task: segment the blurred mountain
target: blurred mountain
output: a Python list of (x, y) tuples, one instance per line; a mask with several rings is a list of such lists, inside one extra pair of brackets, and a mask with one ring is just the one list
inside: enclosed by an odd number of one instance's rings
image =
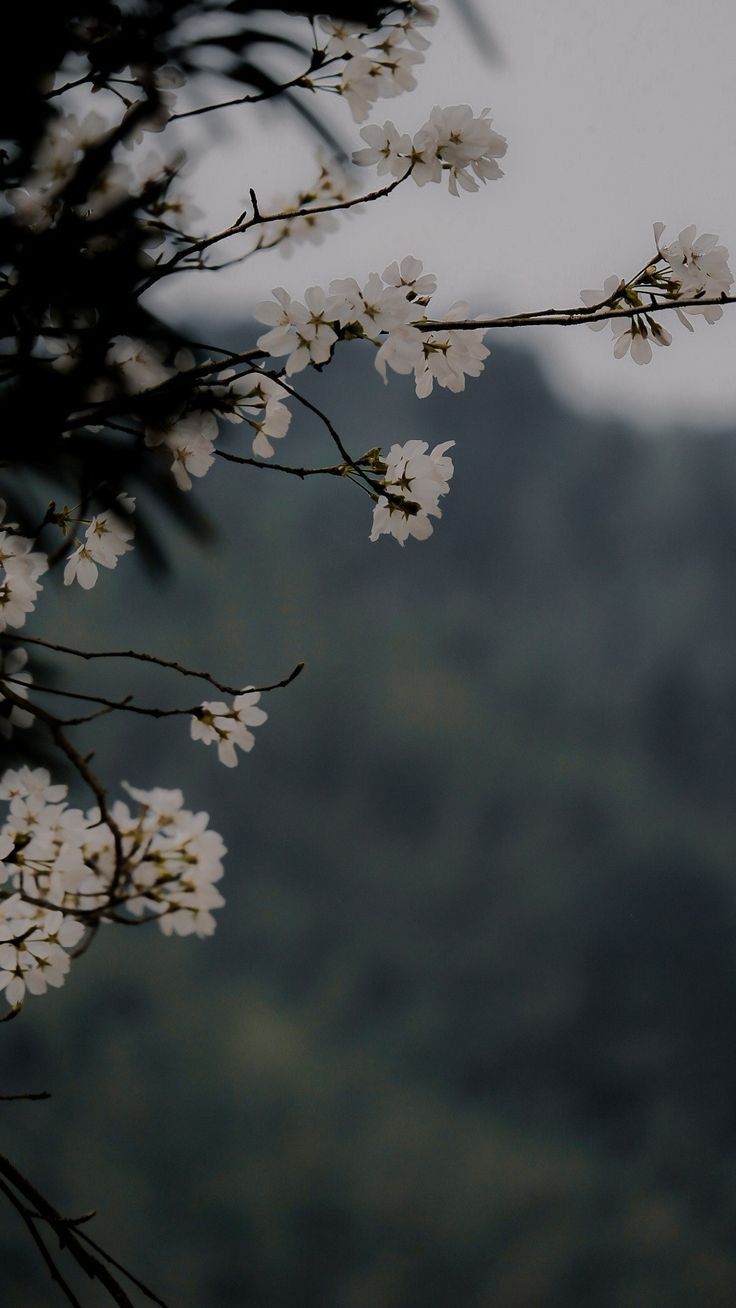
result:
[[(370, 503), (348, 483), (294, 479), (219, 463), (195, 492), (216, 533), (208, 551), (168, 526), (177, 574), (151, 582), (129, 558), (91, 594), (49, 594), (34, 629), (94, 648), (131, 645), (182, 659), (237, 684), (265, 684), (305, 659), (306, 671), (291, 687), (268, 696), (269, 721), (234, 774), (188, 737), (187, 722), (97, 724), (82, 739), (106, 777), (182, 787), (191, 808), (205, 807), (230, 848), (221, 925), (212, 942), (167, 941), (153, 931), (106, 930), (60, 991), (35, 1002), (4, 1033), (4, 1090), (51, 1088), (52, 1103), (5, 1105), (16, 1160), (70, 1211), (99, 1208), (99, 1237), (180, 1308), (632, 1308), (729, 1308), (736, 1298), (736, 1113), (736, 606), (736, 445), (731, 432), (640, 434), (622, 422), (584, 419), (556, 394), (527, 354), (495, 347), (484, 377), (459, 398), (442, 393), (419, 403), (403, 377), (384, 388), (359, 346), (303, 384), (356, 452), (413, 438), (456, 441), (454, 485), (430, 542), (369, 541)], [(191, 690), (146, 667), (70, 665), (65, 685), (136, 694), (146, 703), (189, 702)], [(8, 1216), (0, 1238), (2, 1303), (45, 1308), (51, 1294)], [(333, 460), (317, 424), (298, 414), (278, 456), (297, 464)]]

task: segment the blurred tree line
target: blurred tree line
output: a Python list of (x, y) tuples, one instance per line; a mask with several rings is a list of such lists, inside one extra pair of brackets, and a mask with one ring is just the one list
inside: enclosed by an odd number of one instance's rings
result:
[[(458, 438), (453, 493), (433, 538), (422, 549), (368, 541), (369, 515), (361, 500), (327, 487), (214, 469), (200, 494), (221, 535), (207, 553), (173, 527), (167, 545), (178, 567), (171, 580), (143, 588), (134, 561), (90, 607), (84, 593), (48, 600), (84, 646), (123, 638), (133, 605), (155, 648), (201, 664), (217, 650), (220, 675), (255, 683), (306, 658), (304, 678), (272, 701), (258, 747), (232, 776), (182, 745), (181, 725), (163, 724), (147, 736), (121, 722), (114, 742), (87, 729), (100, 766), (138, 783), (181, 784), (192, 803), (209, 809), (230, 846), (221, 926), (212, 942), (167, 941), (135, 931), (111, 933), (76, 968), (65, 986), (4, 1033), (6, 1075), (53, 1089), (54, 1103), (4, 1107), (16, 1154), (70, 1212), (98, 1205), (100, 1238), (179, 1308), (635, 1308), (729, 1308), (736, 1297), (734, 1146), (736, 1094), (736, 902), (734, 877), (736, 749), (736, 623), (732, 592), (736, 537), (736, 446), (731, 432), (638, 434), (620, 420), (581, 416), (553, 393), (529, 356), (496, 346), (485, 376), (461, 397), (436, 395), (418, 405), (400, 378), (385, 392), (360, 348), (330, 370), (330, 411), (338, 427), (367, 440)], [(7, 1223), (0, 1238), (4, 1303), (46, 1308), (49, 1290)], [(127, 678), (100, 668), (98, 688), (157, 697), (155, 668)], [(178, 618), (186, 596), (201, 617), (182, 634)], [(294, 435), (307, 463), (319, 434)], [(312, 376), (310, 395), (325, 404), (327, 380)]]

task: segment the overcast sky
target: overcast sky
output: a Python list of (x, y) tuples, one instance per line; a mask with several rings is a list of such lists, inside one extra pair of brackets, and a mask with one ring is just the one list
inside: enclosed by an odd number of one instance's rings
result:
[[(230, 319), (281, 283), (298, 296), (308, 284), (380, 270), (391, 260), (411, 252), (439, 277), (436, 313), (460, 295), (470, 298), (474, 314), (575, 304), (581, 287), (600, 286), (608, 274), (631, 275), (653, 251), (652, 222), (666, 221), (669, 240), (691, 221), (736, 251), (736, 102), (733, 68), (736, 16), (733, 0), (567, 0), (474, 0), (491, 27), (501, 58), (491, 63), (479, 53), (451, 0), (439, 0), (441, 13), (417, 92), (378, 103), (369, 121), (394, 120), (401, 130), (415, 131), (435, 103), (491, 106), (494, 127), (509, 139), (504, 178), (455, 200), (441, 186), (407, 187), (343, 223), (341, 232), (319, 248), (305, 247), (288, 261), (274, 251), (218, 278), (217, 285), (196, 274), (177, 282), (176, 294), (190, 308), (207, 300)], [(674, 342), (646, 367), (613, 358), (609, 332), (555, 328), (513, 333), (539, 351), (550, 374), (577, 405), (623, 409), (652, 424), (674, 417), (691, 422), (730, 422), (736, 410), (736, 305), (712, 328), (698, 320), (694, 336), (668, 318)], [(208, 153), (191, 179), (209, 195), (213, 222), (231, 222), (253, 184), (264, 208), (273, 194), (293, 191), (312, 177), (311, 144), (293, 111), (260, 106), (231, 109), (193, 122)], [(334, 127), (352, 149), (364, 144), (344, 102), (322, 96)], [(362, 169), (359, 175), (369, 190), (375, 171)]]

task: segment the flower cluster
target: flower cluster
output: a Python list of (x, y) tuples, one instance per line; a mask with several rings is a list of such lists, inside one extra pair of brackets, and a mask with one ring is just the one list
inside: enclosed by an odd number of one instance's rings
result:
[[(424, 62), (424, 52), (430, 43), (419, 29), (434, 26), (438, 17), (437, 6), (417, 0), (397, 22), (384, 24), (381, 28), (368, 30), (360, 23), (324, 17), (318, 20), (327, 37), (323, 47), (325, 61), (344, 60), (344, 66), (334, 87), (346, 100), (356, 122), (364, 121), (374, 103), (381, 98), (392, 98), (416, 87), (415, 68)], [(313, 85), (320, 86), (322, 80), (312, 77)], [(332, 82), (332, 73), (326, 79)]]
[[(85, 154), (103, 141), (116, 124), (96, 110), (90, 110), (81, 120), (76, 114), (57, 111), (51, 118), (34, 156), (32, 169), (21, 185), (9, 191), (7, 197), (14, 210), (16, 221), (34, 231), (43, 231), (57, 221), (63, 191)], [(177, 169), (156, 159), (145, 161), (143, 176), (139, 178), (127, 163), (114, 159), (106, 166), (77, 209), (78, 216), (94, 221), (123, 202), (154, 177), (158, 181), (173, 177)], [(129, 151), (142, 141), (145, 133), (162, 131), (170, 120), (176, 98), (173, 88), (183, 85), (184, 77), (174, 66), (165, 66), (154, 72), (158, 106), (145, 116), (137, 116), (136, 126), (125, 132), (125, 121), (137, 106), (132, 102), (122, 119), (122, 145)], [(182, 194), (158, 199), (152, 211), (159, 217), (165, 217), (175, 227), (191, 220), (195, 212)]]
[(230, 708), (225, 702), (203, 702), (197, 714), (191, 718), (191, 738), (207, 744), (216, 743), (219, 761), (229, 768), (237, 766), (236, 746), (248, 753), (255, 745), (255, 738), (249, 728), (262, 725), (269, 715), (257, 706), (261, 694), (248, 686), (241, 694), (235, 697)]
[[(155, 918), (164, 934), (210, 936), (215, 929), (214, 910), (225, 902), (216, 886), (223, 874), (224, 844), (217, 833), (208, 829), (208, 814), (185, 811), (180, 790), (140, 790), (123, 784), (136, 805), (134, 813), (123, 801), (113, 804), (109, 826), (96, 808), (85, 813), (66, 804), (67, 787), (52, 784), (46, 769), (7, 770), (0, 780), (0, 798), (8, 802), (9, 812), (0, 834), (0, 987), (11, 1005), (21, 1004), (26, 992), (37, 995), (62, 984), (75, 948), (82, 942), (87, 930), (98, 921)], [(123, 861), (117, 859), (114, 828), (119, 835)]]
[(411, 137), (398, 131), (393, 122), (387, 120), (382, 126), (369, 125), (360, 132), (368, 147), (353, 152), (353, 162), (365, 166), (375, 165), (379, 175), (388, 175), (399, 178), (409, 174), (418, 186), (441, 181), (443, 174), (447, 174), (450, 193), (457, 197), (459, 186), (466, 191), (477, 191), (480, 183), (500, 178), (504, 174), (497, 161), (506, 154), (507, 140), (492, 129), (489, 108), (476, 117), (469, 105), (458, 105), (445, 108), (434, 107), (427, 122)]
[[(602, 288), (581, 291), (581, 300), (591, 309), (623, 309), (631, 311), (628, 316), (610, 319), (614, 343), (614, 356), (619, 358), (630, 352), (633, 361), (642, 366), (652, 360), (651, 342), (664, 347), (671, 345), (672, 336), (653, 315), (659, 302), (677, 305), (677, 301), (728, 295), (734, 280), (728, 261), (730, 253), (715, 234), (703, 234), (697, 238), (695, 224), (681, 230), (677, 240), (665, 245), (660, 244), (664, 223), (653, 224), (657, 256), (640, 274), (628, 282), (614, 275), (606, 279)], [(720, 320), (723, 310), (718, 304), (676, 306), (677, 317), (688, 330), (694, 331), (689, 315), (702, 315), (709, 324)], [(587, 325), (593, 330), (602, 330), (607, 320), (592, 318)]]
[(422, 541), (434, 533), (430, 517), (440, 518), (439, 497), (449, 492), (449, 483), (454, 471), (452, 460), (446, 453), (456, 442), (450, 441), (437, 446), (428, 453), (428, 443), (417, 440), (411, 440), (402, 446), (394, 444), (384, 458), (382, 468), (382, 485), (389, 494), (379, 496), (374, 509), (372, 529), (370, 539), (375, 542), (381, 534), (391, 534), (403, 546), (409, 535)]
[[(309, 366), (327, 363), (338, 339), (367, 338), (377, 345), (376, 366), (385, 382), (388, 367), (401, 374), (414, 374), (417, 396), (429, 396), (435, 383), (456, 392), (463, 390), (466, 376), (479, 377), (489, 351), (483, 343), (483, 329), (429, 329), (422, 325), (430, 321), (424, 312), (436, 287), (436, 278), (423, 272), (420, 260), (408, 255), (402, 261), (390, 264), (381, 275), (373, 272), (362, 287), (354, 278), (332, 280), (327, 293), (319, 286), (307, 289), (303, 302), (294, 300), (284, 288), (274, 288), (275, 301), (265, 301), (256, 306), (256, 318), (272, 328), (258, 338), (258, 346), (273, 357), (287, 356), (283, 371), (289, 376)], [(459, 322), (468, 320), (469, 306), (464, 302), (456, 302), (444, 317)]]
[(215, 441), (218, 435), (217, 416), (230, 423), (247, 423), (254, 432), (252, 447), (253, 454), (266, 460), (275, 453), (271, 441), (283, 438), (289, 429), (291, 414), (284, 401), (287, 392), (273, 379), (254, 369), (240, 375), (229, 369), (220, 373), (218, 381), (203, 388), (193, 398), (199, 406), (174, 417), (163, 426), (145, 428), (145, 442), (148, 446), (165, 448), (172, 456), (171, 471), (180, 490), (189, 491), (192, 486), (192, 477), (202, 478), (213, 464)]
[[(696, 238), (696, 225), (691, 225), (681, 231), (677, 240), (660, 247), (659, 242), (665, 225), (657, 222), (653, 227), (660, 255), (669, 266), (668, 280), (673, 294), (680, 299), (691, 299), (699, 296), (714, 298), (729, 293), (734, 280), (728, 263), (729, 253), (726, 247), (718, 244), (719, 239), (717, 235), (705, 233)], [(722, 307), (715, 305), (690, 306), (678, 314), (703, 315), (708, 323), (713, 323), (722, 317)], [(685, 325), (692, 328), (685, 318)]]
[[(0, 632), (9, 627), (18, 628), (24, 626), (26, 615), (34, 609), (37, 595), (42, 588), (38, 579), (48, 570), (48, 560), (45, 554), (33, 551), (33, 539), (16, 534), (17, 524), (6, 523), (4, 529), (0, 530)], [(6, 508), (4, 501), (0, 501), (0, 524), (4, 519)]]
[(231, 423), (247, 423), (255, 433), (252, 448), (254, 455), (263, 458), (270, 458), (275, 451), (269, 441), (284, 438), (290, 426), (291, 414), (284, 401), (288, 393), (274, 380), (258, 371), (252, 371), (236, 376), (232, 370), (220, 373), (218, 385), (213, 388), (215, 408), (220, 417)]
[(98, 577), (98, 565), (111, 569), (115, 569), (119, 557), (133, 548), (130, 542), (133, 536), (133, 529), (127, 526), (122, 515), (133, 513), (135, 502), (132, 496), (120, 495), (117, 501), (117, 511), (105, 510), (95, 516), (87, 523), (84, 540), (77, 543), (76, 549), (68, 556), (64, 571), (64, 585), (70, 585), (76, 580), (83, 589), (88, 590), (94, 586)]

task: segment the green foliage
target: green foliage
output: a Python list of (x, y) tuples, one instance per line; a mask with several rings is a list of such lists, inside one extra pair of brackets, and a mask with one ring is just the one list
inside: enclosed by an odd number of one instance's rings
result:
[[(368, 542), (369, 505), (349, 487), (213, 469), (201, 493), (223, 535), (209, 555), (184, 536), (171, 539), (179, 574), (164, 586), (143, 591), (133, 561), (94, 596), (62, 596), (82, 648), (131, 639), (132, 608), (149, 647), (241, 682), (265, 683), (306, 658), (303, 679), (269, 699), (270, 722), (233, 776), (186, 739), (183, 725), (124, 723), (106, 744), (88, 728), (101, 774), (143, 784), (182, 784), (191, 807), (207, 807), (230, 848), (221, 925), (213, 942), (169, 941), (141, 931), (105, 933), (63, 987), (5, 1030), (4, 1090), (51, 1088), (54, 1102), (5, 1106), (16, 1158), (68, 1212), (99, 1206), (99, 1237), (178, 1308), (524, 1308), (730, 1307), (736, 1295), (733, 1174), (736, 1006), (733, 789), (736, 778), (736, 628), (732, 598), (736, 529), (736, 453), (731, 434), (640, 436), (620, 422), (582, 419), (554, 397), (526, 357), (497, 348), (486, 377), (461, 398), (440, 395), (418, 405), (399, 379), (386, 395), (360, 351), (344, 364), (330, 414), (360, 449), (415, 437), (458, 440), (453, 493), (431, 543)], [(7, 1217), (0, 1243), (4, 1303), (47, 1308), (50, 1291)], [(97, 686), (164, 702), (155, 669), (121, 682), (120, 668), (94, 668)], [(294, 462), (309, 462), (318, 432), (290, 434)], [(183, 596), (198, 605), (199, 621), (180, 631)]]

